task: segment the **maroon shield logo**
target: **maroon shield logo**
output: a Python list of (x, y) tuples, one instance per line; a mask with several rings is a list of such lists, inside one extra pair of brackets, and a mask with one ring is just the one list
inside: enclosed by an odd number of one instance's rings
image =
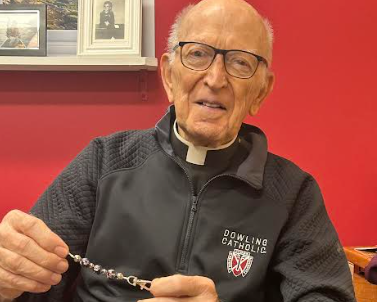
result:
[(244, 251), (236, 249), (234, 251), (230, 251), (228, 257), (227, 261), (227, 265), (228, 273), (233, 273), (234, 276), (237, 277), (241, 275), (245, 277), (249, 271), (253, 261), (253, 257), (251, 256), (249, 252)]

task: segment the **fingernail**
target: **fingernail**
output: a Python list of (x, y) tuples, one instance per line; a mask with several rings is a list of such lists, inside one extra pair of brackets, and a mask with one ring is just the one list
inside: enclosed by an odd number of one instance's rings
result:
[(54, 251), (56, 255), (57, 255), (62, 258), (66, 258), (68, 254), (68, 250), (66, 248), (58, 246), (59, 247), (56, 247)]
[(56, 284), (60, 282), (61, 280), (61, 275), (57, 274), (52, 274), (51, 278), (51, 282), (52, 280), (53, 284)]
[(68, 262), (66, 261), (60, 261), (57, 266), (57, 270), (62, 273), (66, 272), (68, 268)]

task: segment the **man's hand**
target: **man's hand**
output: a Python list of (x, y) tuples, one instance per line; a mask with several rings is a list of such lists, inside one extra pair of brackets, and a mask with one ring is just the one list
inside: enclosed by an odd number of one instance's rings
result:
[(149, 302), (219, 302), (219, 301), (214, 282), (209, 278), (198, 276), (191, 276), (175, 275), (169, 277), (154, 279), (151, 286), (151, 292), (155, 298), (138, 301)]
[(8, 213), (0, 224), (0, 301), (3, 299), (14, 299), (19, 296), (24, 292), (40, 293), (48, 291), (52, 285), (58, 284), (62, 278), (61, 274), (65, 272), (68, 268), (68, 263), (65, 259), (68, 254), (68, 246), (39, 219), (33, 216), (24, 213), (20, 211), (15, 210)]

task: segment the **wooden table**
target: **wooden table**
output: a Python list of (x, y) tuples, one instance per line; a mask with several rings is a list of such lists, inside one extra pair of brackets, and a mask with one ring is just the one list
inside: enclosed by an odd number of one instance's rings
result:
[(355, 289), (356, 298), (358, 302), (377, 302), (377, 286), (370, 283), (366, 280), (364, 274), (364, 270), (371, 260), (376, 254), (376, 253), (355, 250), (355, 247), (345, 247), (344, 250), (346, 254), (348, 261), (353, 264), (353, 281)]

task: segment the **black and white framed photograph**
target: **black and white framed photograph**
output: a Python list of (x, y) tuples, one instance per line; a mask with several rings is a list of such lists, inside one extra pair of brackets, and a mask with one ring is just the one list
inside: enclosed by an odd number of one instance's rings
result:
[(142, 21), (141, 0), (79, 0), (78, 41), (78, 55), (120, 55), (141, 56), (141, 45)]
[(107, 0), (103, 1), (95, 1), (96, 5), (94, 14), (95, 16), (95, 20), (94, 24), (95, 28), (93, 31), (95, 40), (108, 39), (125, 39), (125, 1), (117, 0)]
[(46, 11), (46, 5), (42, 4), (37, 5), (0, 5), (0, 55), (5, 56), (46, 56), (46, 37), (47, 31), (46, 22), (47, 18)]

